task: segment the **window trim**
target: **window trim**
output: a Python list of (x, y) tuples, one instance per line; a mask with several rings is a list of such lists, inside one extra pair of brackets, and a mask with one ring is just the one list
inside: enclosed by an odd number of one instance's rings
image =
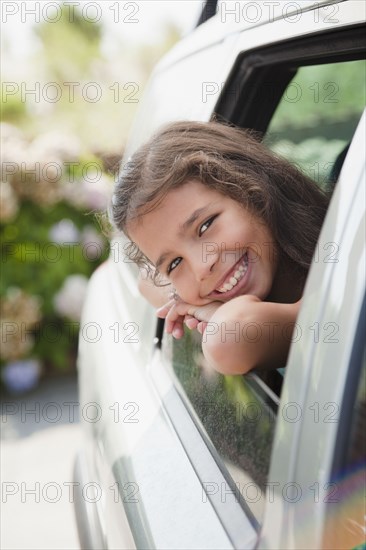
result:
[[(223, 119), (241, 127), (250, 128), (264, 134), (288, 84), (296, 74), (299, 67), (317, 64), (335, 63), (363, 59), (366, 52), (365, 25), (352, 25), (344, 29), (319, 33), (293, 40), (287, 40), (279, 43), (245, 52), (238, 56), (216, 105), (213, 115), (218, 120)], [(253, 109), (253, 105), (260, 101), (261, 109)]]
[[(161, 402), (161, 406), (169, 419), (174, 430), (197, 476), (201, 483), (207, 479), (207, 474), (211, 475), (211, 480), (219, 484), (225, 482), (236, 497), (229, 502), (222, 502), (220, 491), (217, 493), (207, 494), (207, 499), (211, 504), (220, 520), (227, 535), (235, 548), (242, 548), (244, 543), (252, 549), (258, 538), (261, 526), (249, 507), (211, 440), (178, 380), (173, 379), (163, 363), (161, 350), (155, 343), (151, 368), (149, 370), (149, 375), (154, 388), (158, 394)], [(171, 386), (167, 392), (167, 378)]]

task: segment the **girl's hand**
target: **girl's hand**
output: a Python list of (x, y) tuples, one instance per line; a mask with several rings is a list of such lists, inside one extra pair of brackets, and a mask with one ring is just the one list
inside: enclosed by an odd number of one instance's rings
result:
[(184, 322), (189, 329), (196, 329), (202, 334), (206, 328), (207, 324), (212, 316), (222, 304), (221, 302), (214, 302), (201, 306), (195, 306), (181, 301), (171, 300), (166, 304), (157, 310), (157, 315), (161, 318), (165, 318), (166, 320), (165, 329), (167, 333), (171, 333), (177, 339), (181, 338), (184, 333), (183, 324)]

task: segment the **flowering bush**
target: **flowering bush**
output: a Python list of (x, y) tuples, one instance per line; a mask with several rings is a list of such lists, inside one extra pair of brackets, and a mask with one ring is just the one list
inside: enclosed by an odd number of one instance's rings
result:
[(18, 129), (8, 124), (2, 124), (2, 170), (0, 204), (0, 223), (2, 254), (2, 274), (0, 287), (1, 307), (1, 337), (0, 360), (3, 382), (10, 391), (25, 391), (36, 384), (41, 372), (51, 373), (73, 369), (77, 344), (79, 320), (88, 279), (94, 270), (108, 255), (107, 241), (101, 230), (95, 214), (106, 210), (113, 185), (113, 180), (104, 173), (101, 161), (93, 155), (83, 152), (80, 143), (73, 137), (50, 133), (28, 142)]

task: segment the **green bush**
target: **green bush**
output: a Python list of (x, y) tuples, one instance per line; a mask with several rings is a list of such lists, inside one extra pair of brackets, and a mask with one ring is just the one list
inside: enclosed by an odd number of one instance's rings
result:
[(100, 228), (96, 214), (106, 209), (113, 182), (104, 172), (101, 161), (90, 154), (81, 153), (78, 142), (70, 137), (52, 134), (41, 136), (29, 144), (15, 127), (6, 124), (2, 126), (3, 150), (0, 215), (0, 227), (2, 254), (2, 274), (0, 283), (2, 344), (0, 354), (3, 380), (10, 390), (17, 391), (24, 389), (20, 375), (14, 374), (31, 360), (36, 366), (33, 372), (40, 374), (74, 370), (80, 316), (87, 283), (92, 273), (108, 256), (107, 240)]

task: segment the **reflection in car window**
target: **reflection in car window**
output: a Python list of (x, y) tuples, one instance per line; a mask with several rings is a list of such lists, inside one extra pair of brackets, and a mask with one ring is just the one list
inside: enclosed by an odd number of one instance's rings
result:
[(346, 458), (343, 467), (329, 485), (332, 490), (332, 495), (328, 494), (328, 515), (324, 537), (323, 548), (364, 548), (366, 525), (366, 511), (364, 497), (364, 491), (366, 471), (365, 461), (366, 451), (366, 359), (364, 354), (363, 365), (357, 395), (354, 405), (351, 423), (351, 430), (348, 447), (346, 451)]
[[(260, 524), (264, 509), (264, 497), (269, 467), (270, 453), (273, 439), (277, 405), (278, 401), (275, 395), (265, 391), (265, 386), (255, 375), (239, 376), (224, 376), (217, 373), (206, 364), (201, 349), (201, 339), (198, 333), (186, 330), (185, 337), (179, 341), (164, 335), (162, 350), (164, 361), (189, 408), (193, 408), (193, 416), (197, 419), (199, 426), (213, 444), (223, 464), (234, 481), (238, 490), (237, 500), (247, 505)], [(226, 488), (221, 487), (223, 501), (229, 500), (230, 480)]]
[(365, 105), (366, 61), (354, 61), (301, 67), (287, 87), (271, 121), (265, 141), (271, 149), (297, 164), (306, 174), (324, 188), (332, 187), (336, 180), (349, 145)]

